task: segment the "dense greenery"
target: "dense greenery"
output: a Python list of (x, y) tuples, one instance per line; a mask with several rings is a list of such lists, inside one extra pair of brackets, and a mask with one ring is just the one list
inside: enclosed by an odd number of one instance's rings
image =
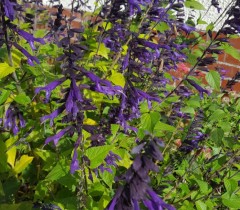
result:
[[(226, 53), (240, 60), (240, 54), (227, 40), (238, 38), (240, 27), (240, 0), (234, 1), (229, 6), (223, 26), (217, 32), (213, 23), (208, 24), (199, 17), (195, 20), (191, 15), (186, 21), (185, 10), (206, 10), (199, 0), (169, 0), (165, 1), (149, 0), (109, 0), (101, 4), (96, 1), (92, 12), (86, 12), (87, 6), (82, 0), (73, 0), (70, 18), (65, 16), (60, 1), (50, 1), (51, 15), (42, 5), (40, 0), (32, 1), (0, 0), (1, 11), (0, 34), (0, 209), (64, 209), (68, 210), (83, 209), (115, 209), (119, 210), (138, 209), (178, 209), (183, 210), (240, 209), (240, 138), (240, 103), (239, 96), (230, 90), (240, 78), (239, 72), (223, 88), (221, 84), (228, 69), (223, 69), (216, 64), (220, 54)], [(74, 20), (80, 13), (83, 20), (80, 27), (73, 26)], [(212, 6), (219, 12), (223, 11), (217, 1), (212, 0)], [(197, 24), (205, 27), (205, 33), (196, 30)], [(47, 24), (49, 27), (39, 27)]]

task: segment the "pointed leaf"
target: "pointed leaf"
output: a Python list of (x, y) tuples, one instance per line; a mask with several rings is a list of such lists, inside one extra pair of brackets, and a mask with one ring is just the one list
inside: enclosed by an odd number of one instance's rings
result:
[(218, 90), (220, 90), (220, 86), (221, 78), (219, 73), (215, 71), (211, 71), (213, 70), (209, 71), (206, 75), (206, 79), (209, 85), (216, 90), (220, 91)]
[(4, 62), (5, 63), (0, 63), (0, 79), (1, 79), (14, 72), (15, 70), (15, 68), (10, 66), (8, 65), (10, 64), (8, 64)]
[(92, 147), (87, 149), (86, 152), (86, 156), (89, 158), (90, 162), (90, 168), (95, 168), (99, 166), (99, 165), (103, 163), (104, 159), (105, 159), (109, 152), (113, 147), (112, 145), (103, 145), (105, 146)]
[(120, 73), (113, 71), (112, 72), (112, 73), (110, 77), (107, 79), (110, 80), (113, 84), (118, 85), (122, 87), (126, 86), (125, 85), (125, 80), (124, 76)]
[(27, 155), (22, 155), (19, 161), (16, 162), (14, 169), (13, 169), (16, 174), (21, 173), (32, 161), (33, 159), (34, 158)]
[(25, 94), (25, 93), (21, 93), (17, 95), (14, 99), (17, 103), (25, 106), (31, 102), (31, 99), (29, 98), (30, 97)]

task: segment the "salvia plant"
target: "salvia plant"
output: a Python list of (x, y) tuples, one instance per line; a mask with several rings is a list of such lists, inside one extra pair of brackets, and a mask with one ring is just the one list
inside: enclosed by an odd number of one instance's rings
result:
[[(230, 40), (237, 39), (240, 31), (240, 0), (233, 0), (226, 9), (221, 7), (221, 1), (212, 0), (211, 5), (219, 15), (217, 22), (208, 24), (201, 16), (193, 15), (199, 10), (207, 10), (198, 0), (115, 0), (97, 1), (93, 3), (83, 0), (69, 0), (69, 10), (65, 9), (59, 0), (50, 0), (45, 4), (40, 0), (0, 0), (0, 157), (0, 209), (64, 209), (68, 210), (83, 209), (136, 210), (141, 209), (160, 210), (165, 209), (196, 210), (219, 209), (239, 209), (240, 203), (240, 131), (240, 102), (238, 93), (233, 91), (240, 78), (239, 71), (223, 86), (230, 69), (223, 69), (217, 61), (223, 53), (239, 60), (240, 54), (231, 44)], [(215, 24), (223, 18), (223, 24), (216, 29)], [(198, 29), (199, 25), (205, 28), (202, 32)]]

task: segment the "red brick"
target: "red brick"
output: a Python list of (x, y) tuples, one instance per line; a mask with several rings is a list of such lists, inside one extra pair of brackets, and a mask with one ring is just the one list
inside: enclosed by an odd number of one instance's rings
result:
[(230, 39), (229, 42), (232, 46), (240, 50), (240, 38), (236, 38), (234, 39)]

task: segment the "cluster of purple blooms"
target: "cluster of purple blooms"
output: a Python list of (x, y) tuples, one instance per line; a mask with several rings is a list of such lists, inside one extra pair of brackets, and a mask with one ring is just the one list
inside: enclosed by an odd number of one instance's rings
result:
[(159, 167), (154, 163), (157, 161), (162, 161), (163, 157), (159, 149), (160, 146), (163, 146), (163, 142), (159, 139), (155, 138), (146, 143), (142, 143), (132, 150), (132, 151), (136, 156), (131, 166), (126, 173), (117, 179), (117, 181), (125, 182), (117, 191), (114, 197), (107, 207), (108, 210), (119, 210), (123, 209), (130, 210), (140, 210), (141, 205), (143, 205), (149, 209), (154, 210), (161, 209), (174, 210), (175, 208), (170, 205), (165, 203), (154, 191), (149, 185), (150, 180), (149, 173), (150, 171), (159, 172)]
[[(3, 122), (3, 127), (8, 130), (12, 131), (15, 136), (19, 131), (21, 127), (22, 128), (25, 127), (26, 123), (23, 117), (23, 113), (15, 106), (12, 103), (8, 108), (6, 112), (5, 119), (4, 124)], [(1, 125), (1, 121), (0, 123)]]
[(188, 132), (183, 142), (183, 143), (179, 149), (184, 152), (188, 153), (194, 150), (195, 149), (199, 148), (199, 143), (204, 140), (205, 140), (206, 136), (207, 135), (203, 133), (202, 128), (202, 123), (204, 119), (204, 115), (202, 110), (200, 109), (197, 113), (195, 117), (188, 130)]

